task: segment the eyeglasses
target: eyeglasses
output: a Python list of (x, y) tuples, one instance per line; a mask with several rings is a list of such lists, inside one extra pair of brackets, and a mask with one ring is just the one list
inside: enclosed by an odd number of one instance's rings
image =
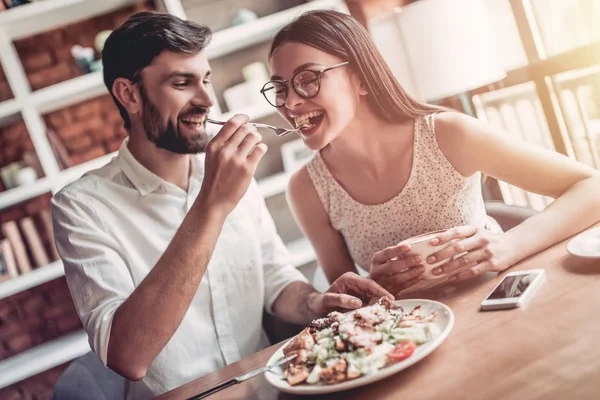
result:
[(294, 90), (299, 96), (305, 99), (313, 98), (317, 96), (320, 90), (321, 84), (321, 78), (324, 73), (331, 70), (347, 65), (350, 62), (343, 62), (317, 71), (313, 70), (303, 70), (296, 73), (289, 81), (285, 80), (273, 80), (266, 83), (260, 91), (268, 102), (273, 106), (278, 108), (284, 106), (289, 93), (289, 87), (288, 82), (291, 82)]

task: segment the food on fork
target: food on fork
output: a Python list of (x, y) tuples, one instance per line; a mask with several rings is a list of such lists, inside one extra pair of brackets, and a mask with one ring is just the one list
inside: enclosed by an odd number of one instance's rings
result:
[(346, 313), (332, 312), (325, 317), (315, 320), (287, 344), (283, 350), (284, 356), (298, 355), (295, 359), (289, 363), (283, 376), (290, 385), (306, 384), (333, 384), (371, 374), (410, 357), (418, 346), (432, 340), (440, 334), (440, 330), (433, 322), (437, 316), (436, 312), (422, 317), (419, 306), (407, 313), (388, 298), (381, 298), (376, 304)]

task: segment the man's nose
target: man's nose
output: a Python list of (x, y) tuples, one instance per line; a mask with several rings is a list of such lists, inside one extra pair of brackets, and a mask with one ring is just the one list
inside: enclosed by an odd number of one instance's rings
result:
[(192, 100), (192, 104), (209, 108), (215, 105), (215, 95), (211, 88), (212, 87), (207, 87), (203, 85), (197, 89)]

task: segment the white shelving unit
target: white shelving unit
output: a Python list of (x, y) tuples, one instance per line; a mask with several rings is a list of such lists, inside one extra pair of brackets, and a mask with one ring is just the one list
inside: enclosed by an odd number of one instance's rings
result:
[(0, 102), (0, 124), (2, 123), (5, 118), (16, 115), (19, 111), (20, 109), (20, 105), (16, 100), (12, 99), (6, 101)]
[(339, 9), (341, 2), (338, 0), (314, 0), (302, 5), (298, 6), (237, 26), (222, 31), (216, 32), (207, 49), (207, 54), (209, 58), (214, 58), (223, 56), (233, 52), (271, 39), (278, 30), (296, 17), (307, 11), (318, 9)]
[(27, 185), (17, 187), (0, 193), (0, 211), (11, 206), (28, 200), (42, 194), (49, 192), (55, 193), (67, 184), (79, 178), (86, 172), (100, 167), (106, 163), (115, 156), (115, 153), (111, 153), (97, 158), (59, 172), (49, 177), (45, 177), (38, 180)]
[(97, 71), (92, 73), (87, 74), (62, 82), (34, 91), (31, 95), (31, 101), (41, 113), (45, 113), (49, 112), (102, 95), (108, 93), (104, 84), (102, 71)]
[(64, 335), (59, 338), (30, 349), (4, 360), (0, 361), (0, 389), (21, 381), (37, 374), (43, 372), (79, 357), (90, 351), (87, 335), (83, 330)]
[[(9, 82), (14, 98), (0, 103), (0, 126), (19, 118), (23, 119), (46, 176), (28, 185), (0, 192), (0, 211), (44, 193), (55, 193), (67, 184), (77, 179), (86, 172), (104, 165), (113, 157), (113, 153), (61, 171), (48, 141), (43, 114), (90, 99), (106, 93), (101, 71), (88, 74), (38, 90), (32, 91), (25, 72), (13, 43), (17, 39), (30, 36), (57, 27), (110, 12), (143, 0), (45, 0), (17, 7), (0, 13), (0, 63)], [(348, 12), (343, 0), (314, 0), (243, 25), (230, 28), (215, 33), (207, 50), (210, 59), (220, 57), (270, 39), (277, 30), (304, 12), (313, 9), (335, 9)], [(89, 351), (86, 332), (80, 331), (62, 337), (31, 349), (0, 362), (0, 389), (76, 358)], [(57, 261), (0, 284), (0, 300), (65, 275), (62, 262)], [(288, 244), (293, 264), (300, 267), (317, 259), (307, 238), (301, 238)], [(279, 173), (259, 181), (259, 187), (266, 198), (285, 192), (290, 175)], [(226, 119), (237, 113), (246, 113), (254, 120), (266, 117), (276, 112), (274, 108), (263, 104), (243, 110), (235, 110), (212, 117)], [(161, 5), (168, 12), (186, 19), (185, 11), (180, 0), (163, 0)]]
[(143, 0), (104, 0), (100, 1), (78, 0), (46, 0), (20, 6), (0, 13), (0, 25), (10, 38), (17, 39), (34, 35), (50, 29), (110, 12), (141, 1)]
[(64, 275), (64, 269), (61, 261), (55, 261), (41, 268), (35, 269), (28, 273), (19, 276), (7, 281), (0, 283), (0, 300), (50, 281)]

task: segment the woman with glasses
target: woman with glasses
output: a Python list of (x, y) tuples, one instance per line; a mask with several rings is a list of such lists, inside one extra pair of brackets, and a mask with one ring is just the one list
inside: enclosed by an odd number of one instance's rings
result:
[[(282, 29), (274, 38), (270, 52), (273, 77), (261, 90), (265, 98), (288, 121), (296, 127), (307, 146), (316, 152), (312, 160), (290, 179), (288, 197), (295, 218), (315, 249), (321, 266), (330, 282), (358, 266), (367, 270), (372, 278), (396, 295), (423, 279), (424, 266), (451, 257), (455, 259), (433, 270), (433, 274), (451, 276), (450, 280), (462, 280), (489, 271), (502, 271), (524, 258), (577, 233), (600, 219), (600, 178), (598, 172), (561, 155), (513, 140), (495, 128), (469, 116), (417, 101), (409, 96), (397, 81), (364, 28), (351, 16), (333, 11), (313, 11), (303, 15)], [(482, 173), (531, 191), (557, 199), (547, 209), (505, 233), (485, 212), (481, 189)], [(445, 230), (431, 241), (441, 249), (431, 257), (408, 256), (409, 247), (396, 245), (401, 241), (427, 232)]]

